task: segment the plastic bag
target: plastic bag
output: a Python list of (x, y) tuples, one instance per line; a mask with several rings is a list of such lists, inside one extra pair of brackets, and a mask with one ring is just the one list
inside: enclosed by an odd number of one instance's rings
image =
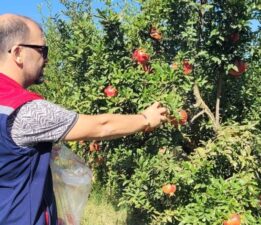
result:
[(91, 190), (92, 180), (92, 172), (87, 165), (85, 165), (84, 161), (63, 144), (54, 145), (52, 152), (51, 167), (53, 179), (53, 185), (56, 202), (57, 206), (58, 218), (58, 225), (79, 225), (82, 217), (83, 211), (87, 202), (88, 197)]

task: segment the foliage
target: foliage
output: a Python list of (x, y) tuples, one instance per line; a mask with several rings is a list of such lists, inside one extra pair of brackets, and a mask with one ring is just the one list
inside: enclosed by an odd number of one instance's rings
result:
[[(194, 153), (184, 159), (182, 152), (178, 149), (169, 149), (163, 154), (158, 153), (152, 157), (145, 157), (144, 151), (140, 151), (136, 158), (136, 167), (134, 173), (131, 178), (124, 183), (125, 189), (121, 200), (121, 204), (129, 204), (136, 208), (142, 209), (145, 217), (150, 221), (152, 215), (155, 220), (150, 224), (163, 224), (168, 221), (171, 224), (221, 224), (222, 220), (228, 216), (230, 212), (236, 212), (247, 217), (242, 219), (247, 224), (258, 224), (254, 218), (260, 216), (260, 210), (258, 214), (259, 203), (257, 197), (259, 195), (260, 183), (253, 178), (260, 172), (260, 149), (261, 139), (254, 135), (253, 127), (249, 126), (237, 126), (233, 125), (223, 127), (219, 134), (215, 139), (204, 144), (204, 148), (200, 147), (196, 148)], [(173, 183), (177, 185), (177, 191), (174, 197), (165, 196), (161, 190), (161, 185), (165, 183)]]
[[(104, 1), (104, 7), (96, 11), (91, 8), (91, 1), (86, 0), (78, 1), (62, 0), (65, 7), (64, 13), (46, 18), (45, 27), (50, 54), (45, 85), (34, 88), (44, 94), (46, 98), (80, 113), (94, 114), (101, 113), (121, 113), (125, 114), (138, 113), (154, 101), (159, 101), (168, 107), (172, 117), (178, 117), (180, 109), (185, 109), (189, 116), (188, 122), (184, 125), (175, 125), (168, 123), (151, 132), (144, 132), (112, 141), (100, 142), (101, 150), (96, 152), (89, 152), (89, 142), (69, 143), (89, 164), (93, 169), (96, 182), (106, 187), (108, 194), (115, 203), (129, 207), (133, 215), (137, 214), (142, 216), (142, 224), (220, 224), (233, 213), (241, 214), (242, 224), (260, 224), (260, 204), (259, 200), (261, 184), (260, 157), (260, 121), (261, 97), (260, 65), (261, 61), (260, 40), (260, 28), (256, 31), (251, 30), (250, 23), (252, 19), (260, 20), (260, 4), (253, 0), (239, 1), (204, 0), (199, 1), (187, 0), (138, 0), (139, 4), (129, 1), (124, 5), (113, 5), (111, 1)], [(150, 55), (150, 61), (145, 65), (132, 61), (132, 53), (141, 47)], [(230, 70), (239, 71), (235, 64), (236, 59), (247, 62), (247, 70), (239, 76), (230, 76)], [(178, 186), (174, 196), (168, 196), (163, 193), (161, 187), (169, 182)], [(116, 87), (119, 94), (115, 97), (106, 97), (103, 92), (108, 85)], [(160, 39), (153, 38), (150, 33), (152, 28), (160, 33)], [(187, 58), (189, 67), (184, 69), (184, 62)]]

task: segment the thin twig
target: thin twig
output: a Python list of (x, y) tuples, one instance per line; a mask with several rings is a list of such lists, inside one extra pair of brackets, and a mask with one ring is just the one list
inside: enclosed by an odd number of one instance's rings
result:
[(199, 117), (205, 113), (205, 110), (200, 111), (197, 115), (196, 113), (195, 117), (194, 115), (193, 118), (191, 119), (191, 123), (195, 122), (193, 121), (195, 120)]

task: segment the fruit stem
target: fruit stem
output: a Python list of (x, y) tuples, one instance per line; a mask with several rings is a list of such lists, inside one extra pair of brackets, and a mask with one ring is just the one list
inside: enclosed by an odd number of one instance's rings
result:
[(216, 123), (216, 120), (214, 115), (204, 101), (201, 96), (200, 93), (198, 85), (195, 83), (193, 88), (193, 92), (196, 99), (196, 104), (194, 105), (196, 108), (200, 108), (203, 109), (204, 113), (206, 113), (213, 125), (213, 128), (216, 133), (217, 133), (217, 132), (219, 128), (219, 124)]

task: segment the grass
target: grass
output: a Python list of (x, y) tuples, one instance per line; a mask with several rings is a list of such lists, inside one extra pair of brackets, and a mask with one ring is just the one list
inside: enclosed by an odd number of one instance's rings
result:
[[(84, 210), (83, 216), (80, 225), (137, 225), (146, 224), (141, 221), (140, 216), (141, 215), (136, 215), (132, 214), (125, 208), (119, 208), (112, 204), (106, 195), (103, 190), (96, 187), (97, 188), (93, 188), (93, 190), (91, 193), (86, 206)], [(95, 191), (99, 189), (99, 192)]]
[(97, 193), (93, 192), (90, 196), (88, 200), (87, 205), (84, 211), (83, 217), (81, 223), (81, 225), (127, 225), (127, 218), (128, 216), (127, 209), (118, 209), (111, 203), (109, 201), (102, 193)]

